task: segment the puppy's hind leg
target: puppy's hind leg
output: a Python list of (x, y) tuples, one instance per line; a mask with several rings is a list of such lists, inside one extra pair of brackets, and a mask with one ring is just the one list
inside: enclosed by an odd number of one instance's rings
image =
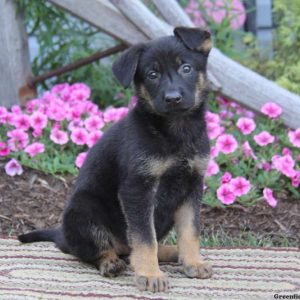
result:
[(102, 226), (91, 226), (91, 233), (95, 241), (99, 248), (99, 259), (94, 263), (99, 270), (101, 275), (107, 277), (116, 277), (126, 269), (126, 265), (125, 261), (119, 258), (115, 248), (113, 247), (112, 238), (111, 234)]
[(87, 219), (86, 215), (71, 208), (65, 213), (63, 225), (63, 234), (68, 246), (69, 253), (74, 255), (84, 262), (94, 265), (99, 270), (101, 275), (108, 277), (115, 277), (126, 268), (126, 264), (117, 255), (112, 243), (112, 235), (101, 223), (97, 222), (91, 218)]

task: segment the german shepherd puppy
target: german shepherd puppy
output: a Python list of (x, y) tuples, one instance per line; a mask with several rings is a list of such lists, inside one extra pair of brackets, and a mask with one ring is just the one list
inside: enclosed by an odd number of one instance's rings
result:
[[(203, 260), (199, 253), (199, 213), (203, 187), (203, 178), (209, 158), (210, 148), (206, 130), (205, 117), (207, 89), (206, 68), (208, 55), (212, 46), (210, 33), (201, 29), (178, 27), (174, 31), (174, 35), (157, 39), (147, 43), (135, 45), (125, 52), (113, 65), (113, 72), (123, 86), (127, 87), (134, 81), (138, 103), (125, 118), (112, 126), (95, 146), (91, 148), (74, 187), (68, 204), (65, 209), (61, 227), (57, 229), (39, 230), (19, 236), (19, 240), (24, 243), (39, 241), (52, 241), (64, 252), (72, 254), (84, 262), (94, 264), (103, 276), (116, 276), (125, 269), (126, 264), (119, 256), (128, 255), (135, 274), (135, 283), (140, 290), (156, 291), (166, 291), (169, 287), (167, 276), (159, 268), (159, 261), (179, 261), (183, 266), (183, 272), (190, 278), (209, 278), (212, 274), (211, 265)], [(177, 246), (166, 246), (158, 244), (167, 234), (174, 225), (177, 232)]]

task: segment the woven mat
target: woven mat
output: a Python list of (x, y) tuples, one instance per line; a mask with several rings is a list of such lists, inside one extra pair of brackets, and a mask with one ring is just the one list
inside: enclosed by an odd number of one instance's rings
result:
[(109, 298), (118, 299), (260, 299), (274, 299), (274, 294), (291, 295), (300, 294), (300, 251), (296, 249), (286, 249), (239, 248), (201, 249), (202, 254), (209, 260), (213, 262), (214, 274), (211, 279), (203, 280), (186, 278), (180, 272), (181, 267), (177, 264), (161, 264), (161, 269), (168, 273), (172, 287), (168, 293), (160, 293), (154, 294), (146, 292), (138, 292), (133, 283), (132, 273), (129, 269), (124, 275), (113, 279), (104, 278), (99, 275), (96, 269), (80, 262), (76, 258), (62, 253), (51, 243), (38, 243), (22, 245), (17, 240), (7, 239), (0, 239), (0, 299), (105, 299)]

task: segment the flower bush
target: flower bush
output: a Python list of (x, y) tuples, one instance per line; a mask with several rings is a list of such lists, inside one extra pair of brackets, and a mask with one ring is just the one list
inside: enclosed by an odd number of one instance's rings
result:
[[(300, 200), (300, 128), (296, 130), (287, 129), (280, 120), (281, 108), (273, 102), (267, 103), (261, 108), (261, 116), (219, 96), (210, 100), (210, 108), (206, 115), (207, 129), (211, 144), (211, 155), (206, 174), (206, 181), (204, 203), (213, 206), (224, 206), (232, 204), (250, 206), (264, 199), (273, 207), (277, 205), (277, 199), (292, 198)], [(125, 116), (130, 111), (128, 107), (108, 107), (103, 111), (95, 104), (89, 100), (90, 94), (90, 88), (81, 82), (72, 85), (66, 84), (55, 85), (50, 91), (45, 92), (41, 98), (29, 101), (23, 111), (19, 106), (13, 106), (10, 111), (4, 107), (0, 107), (0, 156), (5, 156), (11, 158), (5, 166), (5, 170), (9, 177), (22, 174), (22, 166), (29, 166), (51, 174), (64, 173), (70, 173), (76, 175), (84, 161), (88, 150), (100, 139), (107, 128)], [(129, 107), (134, 107), (137, 98), (133, 97)]]
[(273, 208), (277, 203), (276, 197), (281, 199), (292, 198), (300, 200), (300, 129), (292, 130), (285, 127), (279, 118), (282, 113), (281, 107), (271, 101), (261, 107), (261, 115), (257, 115), (235, 103), (218, 96), (216, 101), (211, 101), (211, 107), (206, 116), (208, 134), (211, 141), (211, 158), (206, 175), (206, 193), (203, 201), (212, 206), (227, 205), (235, 203), (246, 206), (253, 205), (264, 198)]
[(17, 106), (13, 106), (9, 112), (5, 107), (0, 107), (0, 156), (9, 156), (13, 158), (5, 167), (6, 173), (11, 176), (22, 174), (22, 165), (38, 169), (48, 173), (66, 173), (77, 174), (78, 170), (77, 168), (82, 166), (87, 150), (91, 147), (101, 138), (103, 131), (112, 123), (117, 121), (126, 115), (129, 109), (126, 107), (117, 108), (109, 107), (104, 111), (100, 110), (97, 105), (90, 101), (90, 96), (91, 92), (89, 87), (81, 83), (77, 83), (72, 85), (66, 84), (55, 85), (50, 91), (45, 92), (43, 96), (39, 99), (34, 99), (28, 102), (24, 110)]

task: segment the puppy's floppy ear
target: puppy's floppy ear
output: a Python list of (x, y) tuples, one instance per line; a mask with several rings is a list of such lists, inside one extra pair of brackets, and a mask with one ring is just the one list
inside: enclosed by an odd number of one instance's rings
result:
[(139, 44), (130, 48), (124, 52), (118, 60), (113, 63), (112, 69), (114, 74), (118, 80), (125, 88), (129, 87), (129, 86), (133, 79), (136, 72), (137, 67), (140, 56), (144, 48), (144, 44)]
[(207, 55), (210, 51), (212, 47), (212, 45), (211, 34), (207, 31), (199, 28), (177, 27), (174, 30), (174, 35), (180, 39), (181, 41), (188, 49), (201, 52)]

